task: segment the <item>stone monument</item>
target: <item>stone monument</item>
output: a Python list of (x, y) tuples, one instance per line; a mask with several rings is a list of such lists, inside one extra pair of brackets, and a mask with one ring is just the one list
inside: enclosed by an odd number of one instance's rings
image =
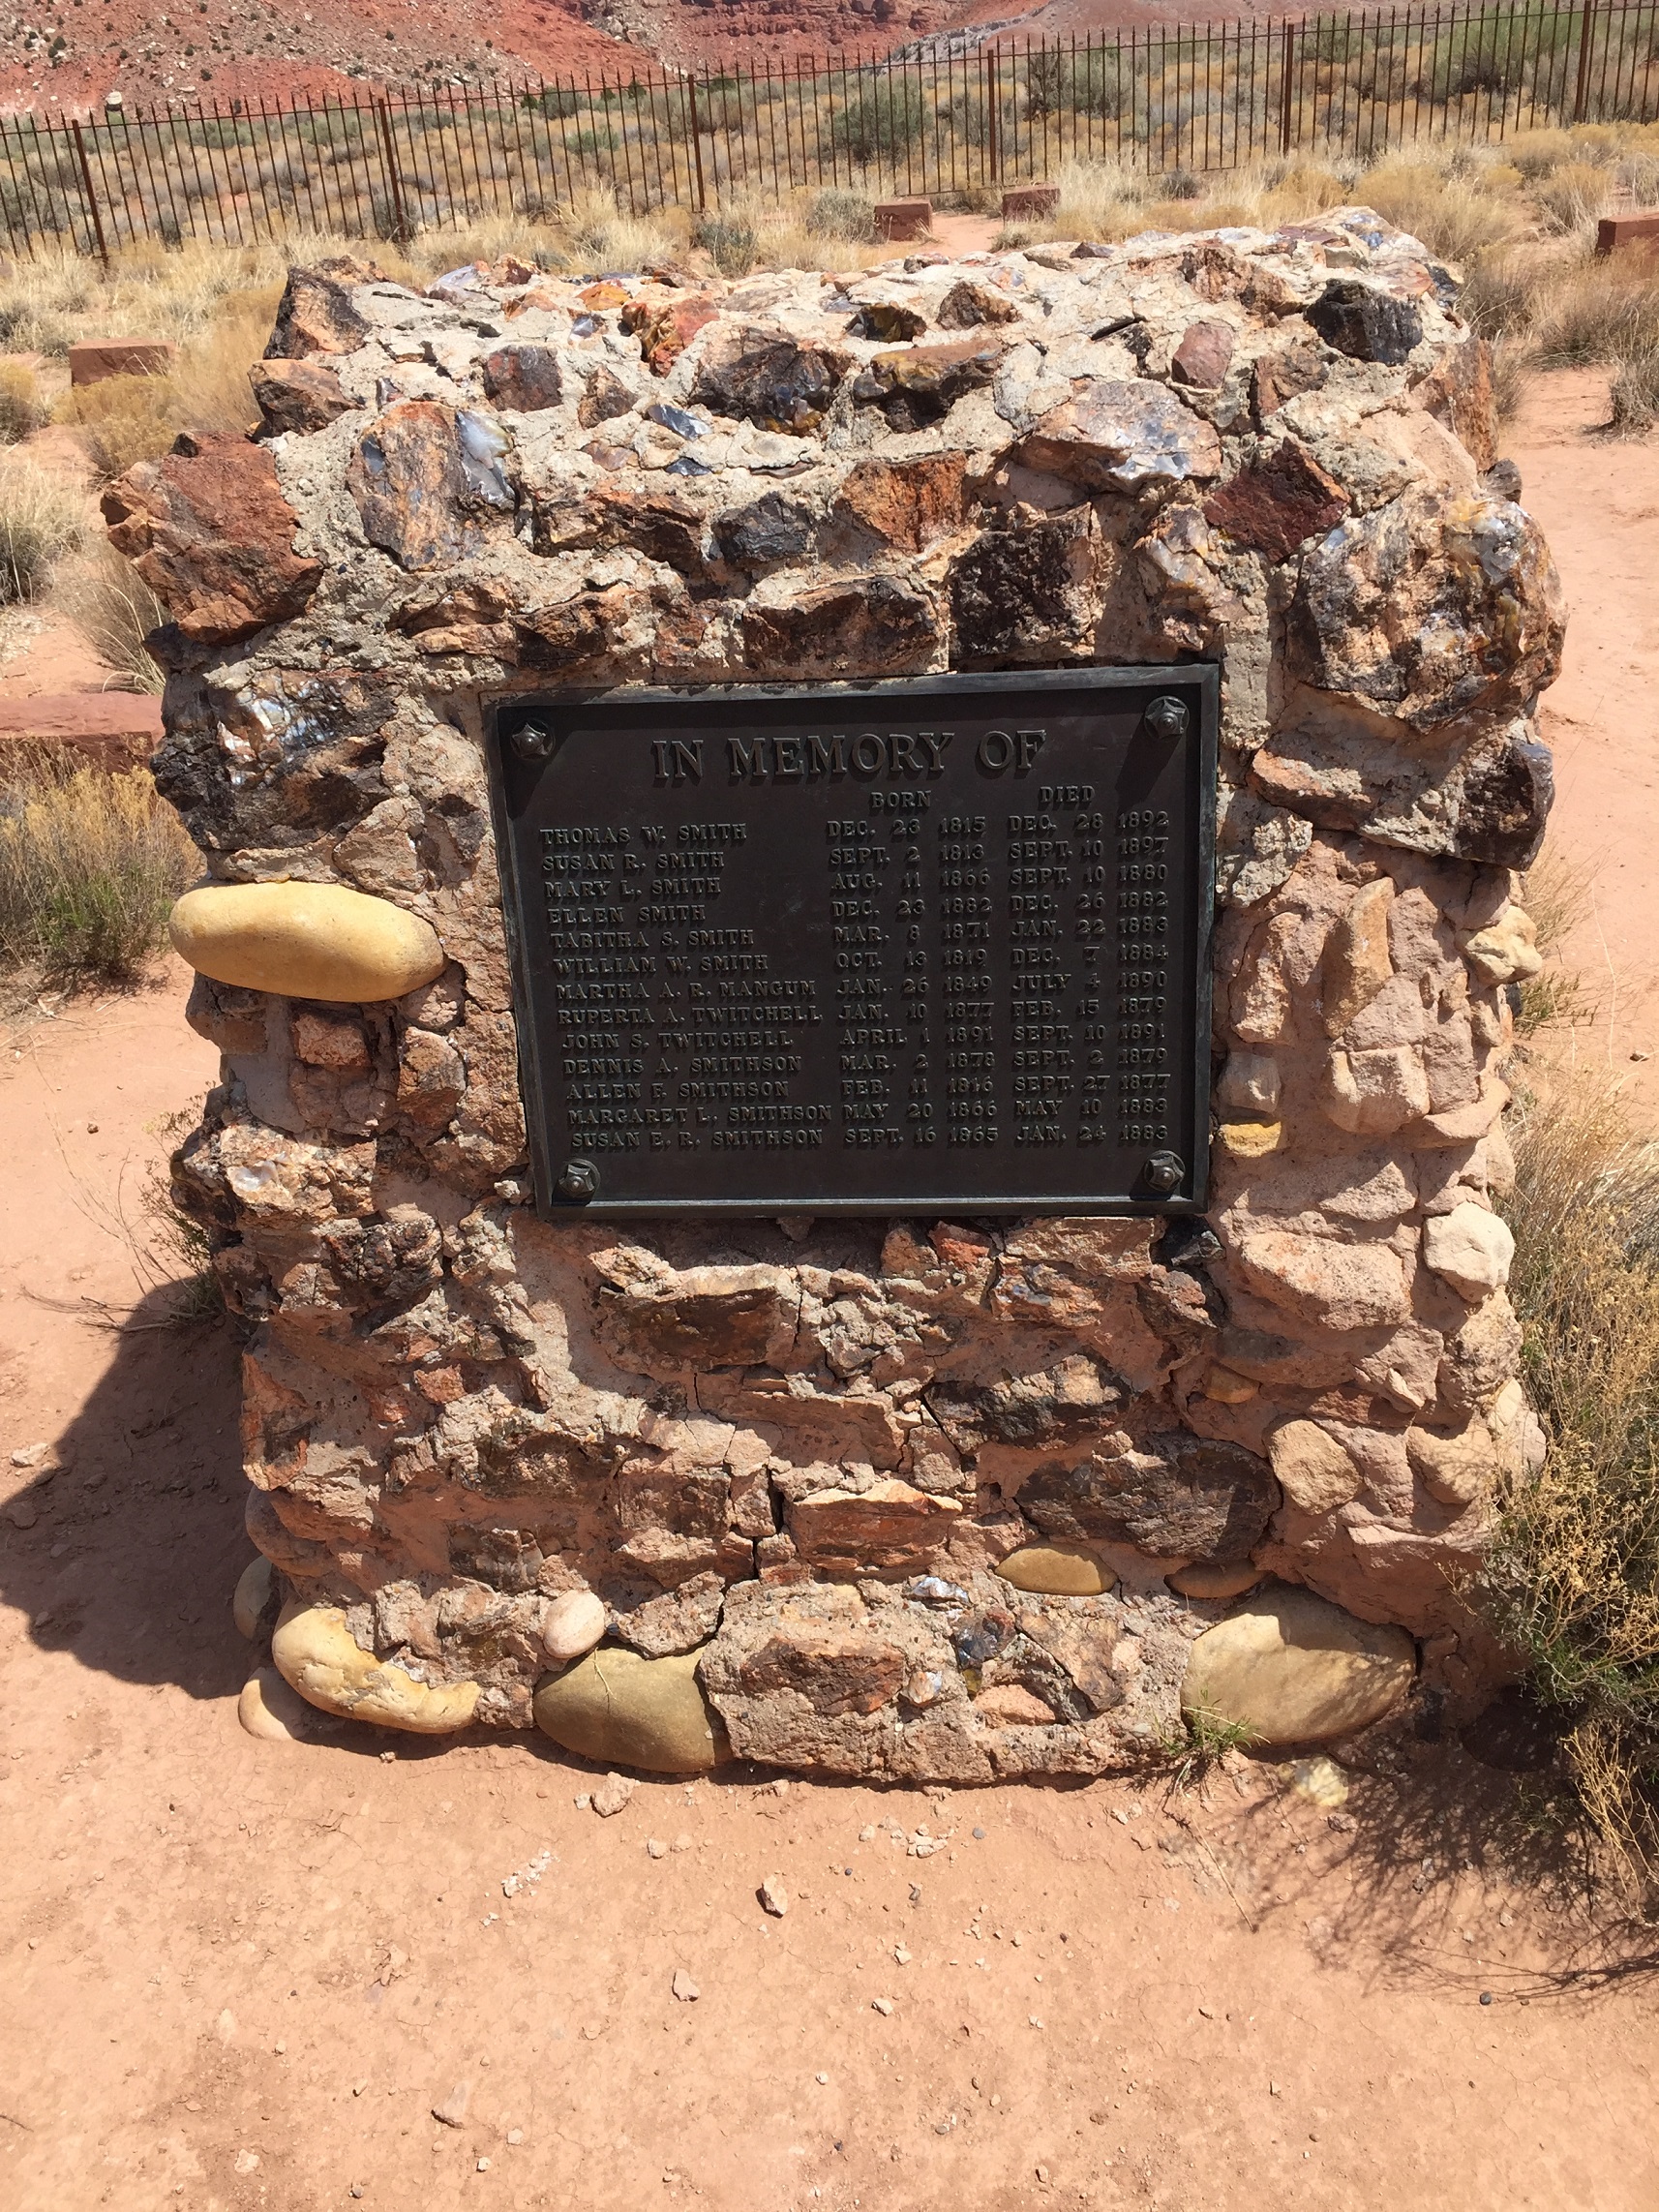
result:
[[(1181, 1738), (1183, 1703), (1277, 1742), (1324, 1741), (1377, 1718), (1422, 1671), (1466, 1701), (1494, 1665), (1458, 1586), (1482, 1554), (1495, 1480), (1538, 1452), (1506, 1292), (1508, 986), (1538, 964), (1516, 876), (1537, 853), (1552, 786), (1531, 715), (1558, 662), (1563, 616), (1547, 548), (1494, 462), (1489, 364), (1457, 311), (1457, 276), (1364, 208), (1296, 225), (895, 260), (866, 275), (553, 277), (516, 262), (456, 269), (420, 294), (346, 260), (292, 272), (256, 385), (256, 438), (187, 438), (106, 496), (112, 534), (169, 608), (162, 786), (206, 857), (173, 935), (198, 975), (188, 1019), (223, 1050), (223, 1078), (173, 1168), (247, 1341), (248, 1531), (269, 1568), (274, 1665), (315, 1706), (402, 1729), (531, 1728), (591, 1757), (683, 1773), (733, 1754), (792, 1769), (958, 1782), (1131, 1767)], [(1186, 750), (1165, 822), (1131, 796), (1153, 741)]]

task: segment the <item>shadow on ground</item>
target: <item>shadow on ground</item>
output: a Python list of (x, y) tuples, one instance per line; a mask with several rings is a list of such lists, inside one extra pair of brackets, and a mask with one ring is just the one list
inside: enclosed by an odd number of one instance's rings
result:
[[(21, 1610), (39, 1649), (69, 1651), (87, 1669), (143, 1684), (175, 1684), (199, 1699), (234, 1694), (246, 1673), (247, 1649), (229, 1620), (229, 1597), (250, 1547), (242, 1526), (243, 1486), (237, 1427), (239, 1345), (228, 1320), (172, 1323), (177, 1287), (164, 1287), (145, 1297), (118, 1330), (85, 1329), (88, 1365), (115, 1354), (78, 1412), (53, 1441), (59, 1466), (13, 1500), (0, 1557), (0, 1597)], [(18, 1507), (34, 1515), (33, 1527), (17, 1529)]]

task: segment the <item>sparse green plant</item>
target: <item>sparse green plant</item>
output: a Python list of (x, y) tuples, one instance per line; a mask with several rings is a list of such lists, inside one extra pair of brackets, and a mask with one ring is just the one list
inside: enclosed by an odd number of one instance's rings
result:
[(132, 981), (163, 944), (167, 910), (197, 870), (198, 859), (172, 811), (160, 801), (147, 769), (106, 774), (54, 748), (17, 746), (0, 764), (0, 961), (9, 967), (33, 966), (51, 979), (68, 984)]
[(828, 189), (815, 195), (806, 212), (805, 227), (813, 236), (860, 243), (872, 242), (876, 236), (873, 198), (866, 193), (841, 189)]
[(1182, 1729), (1163, 1741), (1160, 1747), (1170, 1764), (1170, 1788), (1179, 1792), (1204, 1780), (1212, 1769), (1230, 1752), (1247, 1750), (1260, 1740), (1260, 1732), (1248, 1723), (1231, 1720), (1202, 1707), (1182, 1713)]
[(754, 222), (742, 214), (725, 212), (701, 218), (692, 229), (692, 244), (708, 252), (722, 275), (733, 280), (747, 275), (755, 263), (757, 248), (757, 229)]

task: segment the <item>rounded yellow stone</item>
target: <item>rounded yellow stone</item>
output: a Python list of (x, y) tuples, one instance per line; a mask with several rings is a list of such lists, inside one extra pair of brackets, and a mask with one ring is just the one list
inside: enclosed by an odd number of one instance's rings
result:
[(1264, 1577), (1264, 1571), (1249, 1561), (1231, 1563), (1199, 1560), (1174, 1571), (1165, 1578), (1167, 1587), (1174, 1592), (1196, 1600), (1219, 1601), (1238, 1596), (1254, 1588)]
[(395, 999), (439, 976), (446, 962), (442, 944), (428, 923), (388, 901), (336, 884), (284, 883), (205, 886), (184, 894), (170, 912), (169, 932), (177, 953), (199, 973), (221, 983), (284, 996), (337, 1003), (375, 1003)]
[(704, 1772), (730, 1754), (724, 1731), (709, 1706), (695, 1674), (700, 1652), (651, 1659), (623, 1649), (606, 1648), (593, 1651), (566, 1672), (540, 1684), (533, 1697), (535, 1723), (560, 1746), (597, 1763), (624, 1765), (651, 1772), (681, 1773)]
[(1111, 1581), (1092, 1555), (1073, 1546), (1026, 1546), (1007, 1556), (995, 1570), (1014, 1587), (1035, 1593), (1077, 1595), (1101, 1594), (1111, 1587)]
[(1281, 1587), (1256, 1594), (1193, 1641), (1182, 1691), (1182, 1709), (1249, 1728), (1252, 1743), (1266, 1747), (1321, 1742), (1352, 1734), (1378, 1719), (1407, 1693), (1415, 1674), (1415, 1642), (1402, 1627), (1366, 1622), (1304, 1588)]
[(270, 1561), (261, 1555), (249, 1562), (239, 1578), (233, 1594), (232, 1609), (234, 1625), (242, 1636), (251, 1641), (256, 1637), (260, 1621), (271, 1600), (274, 1590), (274, 1570)]
[(310, 1704), (342, 1716), (416, 1733), (440, 1734), (462, 1729), (471, 1721), (480, 1692), (476, 1682), (434, 1686), (422, 1683), (399, 1667), (362, 1651), (347, 1629), (342, 1608), (317, 1606), (285, 1610), (273, 1637), (272, 1659), (281, 1676)]

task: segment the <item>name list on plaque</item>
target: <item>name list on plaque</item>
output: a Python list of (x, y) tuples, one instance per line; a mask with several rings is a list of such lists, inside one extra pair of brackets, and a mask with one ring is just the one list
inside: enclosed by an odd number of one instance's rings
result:
[(613, 695), (599, 701), (516, 700), (498, 710), (495, 764), (504, 823), (521, 1057), (543, 1213), (1192, 1211), (1203, 1204), (1208, 1120), (1208, 964), (1212, 894), (1217, 674), (1198, 665), (902, 682), (849, 688)]

